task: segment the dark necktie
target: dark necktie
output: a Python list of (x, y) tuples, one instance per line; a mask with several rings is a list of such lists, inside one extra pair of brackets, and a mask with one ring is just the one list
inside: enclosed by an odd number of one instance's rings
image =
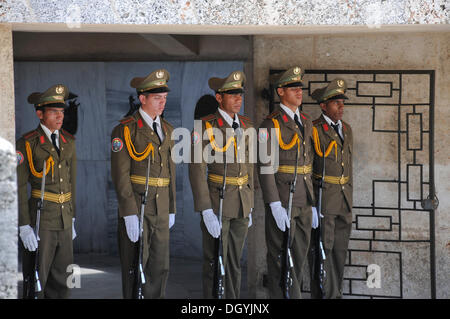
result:
[(237, 137), (237, 141), (239, 142), (241, 138), (242, 134), (242, 131), (238, 128), (240, 128), (238, 123), (237, 122), (233, 122), (232, 127), (233, 128), (235, 133)]
[(339, 132), (339, 126), (340, 125), (336, 124), (331, 123), (331, 125), (336, 132), (340, 139), (342, 144), (343, 144), (344, 141)]
[(51, 136), (52, 143), (58, 154), (58, 156), (60, 155), (60, 151), (56, 143), (56, 133), (52, 133)]
[(296, 113), (294, 116), (294, 120), (296, 123), (301, 132), (303, 137), (304, 137), (304, 129), (302, 124), (300, 123), (299, 118)]
[(161, 145), (161, 142), (162, 144), (161, 139), (158, 133), (157, 128), (157, 123), (155, 122), (153, 122), (153, 129), (157, 136), (160, 142)]

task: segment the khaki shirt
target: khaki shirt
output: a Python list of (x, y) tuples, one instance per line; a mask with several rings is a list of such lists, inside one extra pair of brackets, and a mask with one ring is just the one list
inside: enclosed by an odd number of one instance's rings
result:
[(51, 167), (46, 177), (45, 191), (50, 192), (57, 195), (71, 193), (71, 200), (62, 203), (44, 200), (44, 206), (40, 216), (40, 229), (47, 230), (61, 230), (72, 227), (72, 220), (75, 216), (76, 182), (76, 157), (75, 138), (64, 130), (60, 130), (59, 141), (60, 156), (59, 155), (39, 124), (37, 129), (29, 132), (22, 136), (16, 143), (16, 151), (18, 162), (17, 170), (18, 180), (19, 222), (19, 226), (28, 225), (34, 226), (36, 222), (37, 198), (28, 197), (27, 185), (30, 184), (32, 190), (38, 190), (40, 195), (42, 179), (33, 175), (30, 166), (31, 159), (28, 157), (26, 149), (26, 142), (29, 142), (32, 159), (32, 163), (36, 172), (42, 172), (43, 168), (43, 161), (48, 159), (51, 155), (54, 161), (53, 176)]
[[(225, 140), (231, 137), (230, 133), (227, 137), (227, 128), (229, 133), (233, 131), (233, 129), (225, 120), (217, 110), (215, 113), (202, 118), (202, 132), (193, 131), (193, 141), (191, 149), (191, 162), (189, 166), (189, 175), (191, 186), (193, 193), (195, 211), (201, 212), (207, 209), (212, 209), (217, 214), (219, 210), (219, 191), (222, 187), (222, 183), (219, 184), (208, 179), (208, 174), (214, 174), (223, 177), (224, 171), (224, 163), (213, 162), (208, 164), (205, 160), (204, 156), (200, 156), (200, 163), (195, 163), (195, 148), (200, 146), (203, 151), (206, 147), (210, 150), (209, 154), (213, 157), (218, 158), (219, 157), (224, 158), (223, 153), (217, 152), (217, 157), (215, 151), (211, 149), (211, 144), (208, 138), (203, 139), (203, 135), (207, 136), (205, 130), (207, 121), (214, 128), (219, 129), (222, 133), (222, 140), (215, 138), (218, 147), (223, 147)], [(248, 175), (248, 181), (242, 185), (226, 185), (225, 198), (223, 202), (223, 216), (230, 218), (238, 218), (241, 207), (242, 209), (243, 217), (247, 217), (254, 206), (254, 195), (253, 164), (249, 162), (251, 137), (247, 134), (247, 130), (253, 127), (250, 119), (244, 116), (238, 115), (240, 122), (240, 127), (243, 131), (242, 138), (239, 139), (237, 152), (240, 157), (236, 160), (233, 143), (231, 143), (227, 152), (227, 177), (238, 177), (242, 178)]]
[[(336, 141), (337, 149), (333, 148), (325, 159), (325, 176), (329, 176), (337, 178), (348, 178), (348, 182), (340, 184), (324, 183), (322, 197), (322, 214), (344, 215), (352, 211), (353, 199), (352, 159), (353, 140), (351, 126), (342, 120), (342, 132), (344, 136), (344, 143), (342, 144), (341, 140), (334, 129), (328, 125), (323, 116), (321, 116), (313, 122), (314, 126), (317, 130), (321, 147), (327, 149), (331, 142)], [(314, 166), (313, 170), (315, 175), (322, 175), (323, 165), (323, 158), (314, 150)], [(316, 195), (319, 191), (319, 179), (315, 178), (314, 183)]]
[[(174, 162), (172, 161), (171, 154), (174, 143), (171, 138), (173, 127), (170, 123), (161, 118), (161, 124), (165, 137), (161, 144), (153, 129), (149, 127), (137, 111), (135, 114), (121, 120), (121, 123), (114, 128), (111, 135), (111, 168), (112, 180), (116, 190), (119, 208), (119, 216), (139, 215), (141, 203), (140, 194), (145, 191), (145, 180), (147, 172), (147, 168), (148, 158), (138, 161), (131, 157), (126, 144), (124, 133), (125, 127), (128, 127), (131, 141), (138, 153), (143, 152), (149, 143), (152, 143), (154, 150), (154, 160), (151, 160), (149, 177), (169, 179), (169, 185), (159, 187), (153, 186), (149, 186), (145, 213), (153, 215), (158, 214), (163, 214), (176, 213), (176, 168)], [(131, 181), (131, 175), (139, 176), (144, 179), (144, 183), (140, 184)], [(148, 154), (151, 158), (152, 153)]]
[[(259, 147), (261, 147), (261, 143), (267, 143), (267, 151), (270, 157), (272, 152), (271, 147), (271, 139), (277, 139), (277, 135), (272, 135), (272, 129), (274, 126), (272, 119), (276, 119), (279, 123), (282, 141), (287, 145), (293, 138), (297, 134), (300, 139), (300, 151), (297, 166), (311, 166), (313, 161), (312, 146), (312, 123), (308, 115), (300, 111), (300, 119), (303, 125), (305, 137), (303, 136), (295, 121), (290, 117), (278, 106), (276, 110), (265, 119), (260, 126), (258, 137)], [(258, 171), (264, 202), (268, 204), (272, 202), (281, 201), (283, 207), (287, 208), (290, 191), (290, 183), (293, 181), (294, 173), (286, 173), (278, 171), (273, 174), (262, 174), (261, 169), (264, 167), (273, 167), (274, 163), (263, 163), (260, 159), (258, 162)], [(312, 176), (312, 172), (305, 174), (298, 173), (295, 193), (293, 199), (293, 206), (302, 208), (314, 204), (314, 195), (311, 174)], [(284, 165), (294, 167), (296, 162), (297, 143), (291, 149), (285, 150), (279, 147), (279, 166)]]

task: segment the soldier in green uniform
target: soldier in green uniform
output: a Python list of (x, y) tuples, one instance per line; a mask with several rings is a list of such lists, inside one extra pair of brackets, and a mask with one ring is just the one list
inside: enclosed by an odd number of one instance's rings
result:
[[(311, 96), (318, 102), (322, 110), (322, 115), (314, 121), (313, 137), (314, 143), (314, 165), (313, 170), (315, 191), (318, 195), (319, 182), (322, 177), (323, 163), (323, 155), (325, 155), (325, 173), (322, 197), (322, 210), (323, 218), (321, 230), (326, 258), (324, 264), (326, 275), (324, 286), (324, 298), (341, 298), (344, 268), (352, 224), (352, 194), (353, 190), (352, 175), (352, 156), (353, 140), (351, 126), (342, 120), (344, 109), (344, 100), (349, 98), (345, 95), (347, 85), (343, 79), (334, 79), (325, 87), (315, 90)], [(319, 282), (311, 277), (311, 286), (312, 298), (318, 298), (320, 294)]]
[(121, 120), (119, 124), (113, 130), (111, 136), (111, 172), (118, 199), (118, 232), (119, 250), (122, 272), (122, 289), (124, 298), (133, 298), (133, 287), (136, 277), (136, 261), (138, 253), (139, 221), (141, 203), (140, 194), (144, 192), (147, 172), (148, 155), (151, 157), (150, 172), (148, 184), (149, 188), (143, 225), (143, 264), (146, 281), (144, 288), (144, 298), (164, 298), (169, 268), (169, 229), (174, 225), (176, 208), (175, 165), (171, 158), (171, 153), (174, 143), (171, 138), (174, 127), (160, 116), (164, 110), (169, 90), (167, 83), (169, 79), (169, 74), (167, 70), (161, 69), (153, 72), (145, 77), (135, 77), (130, 84), (137, 92), (142, 107), (134, 114)]
[[(247, 233), (251, 223), (251, 211), (254, 206), (253, 165), (249, 160), (251, 137), (247, 134), (247, 130), (253, 127), (250, 119), (238, 113), (242, 105), (242, 97), (245, 80), (245, 74), (239, 71), (235, 71), (225, 78), (209, 78), (209, 86), (214, 91), (219, 107), (213, 114), (203, 117), (201, 125), (201, 132), (194, 130), (192, 134), (191, 163), (189, 167), (189, 176), (193, 194), (195, 210), (202, 213), (201, 228), (203, 236), (203, 294), (205, 298), (213, 298), (213, 274), (215, 239), (222, 235), (225, 272), (225, 298), (232, 299), (239, 298), (241, 281), (241, 266), (240, 262)], [(218, 221), (219, 203), (219, 191), (222, 186), (224, 171), (224, 153), (227, 161), (226, 188), (224, 196), (222, 221)], [(211, 151), (209, 155), (215, 158), (204, 158), (203, 154), (206, 147)], [(200, 154), (198, 159), (195, 154), (199, 148)], [(221, 132), (221, 136), (216, 134), (215, 130)]]
[[(302, 102), (302, 71), (300, 67), (295, 66), (282, 73), (273, 75), (271, 81), (275, 88), (280, 99), (280, 105), (262, 123), (259, 129), (258, 139), (260, 148), (262, 143), (266, 143), (269, 156), (274, 152), (279, 152), (279, 165), (278, 170), (273, 160), (265, 161), (259, 158), (258, 165), (258, 174), (265, 204), (265, 225), (267, 252), (268, 282), (270, 298), (283, 298), (283, 291), (280, 285), (281, 273), (281, 256), (283, 244), (283, 237), (286, 227), (290, 227), (291, 237), (290, 244), (293, 262), (292, 283), (290, 290), (290, 298), (301, 299), (301, 290), (302, 272), (307, 256), (312, 218), (312, 205), (315, 201), (311, 176), (313, 155), (311, 151), (312, 122), (306, 114), (298, 109)], [(287, 213), (290, 188), (290, 184), (294, 178), (297, 151), (299, 152), (297, 167), (297, 182), (292, 204), (291, 219), (290, 221)], [(276, 139), (279, 146), (277, 150), (271, 150), (271, 139)]]
[[(64, 117), (64, 111), (67, 107), (65, 103), (69, 96), (69, 89), (65, 86), (60, 84), (51, 87), (43, 93), (35, 92), (28, 97), (28, 103), (34, 104), (40, 123), (36, 129), (23, 135), (16, 143), (19, 211), (19, 234), (25, 249), (23, 256), (23, 273), (25, 281), (34, 270), (32, 265), (37, 247), (39, 251), (38, 257), (39, 275), (42, 291), (38, 294), (38, 298), (69, 298), (69, 290), (66, 283), (69, 274), (66, 269), (73, 261), (73, 240), (76, 235), (74, 227), (75, 215), (76, 167), (76, 159), (75, 138), (66, 131), (61, 129)], [(38, 237), (36, 237), (32, 228), (36, 225), (37, 202), (41, 196), (41, 183), (43, 175), (44, 160), (46, 161), (44, 207), (40, 216), (40, 224)], [(31, 187), (31, 199), (27, 193), (28, 182)]]

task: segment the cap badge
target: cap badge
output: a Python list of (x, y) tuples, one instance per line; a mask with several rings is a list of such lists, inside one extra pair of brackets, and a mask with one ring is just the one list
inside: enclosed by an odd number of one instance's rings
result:
[(240, 74), (238, 73), (234, 73), (233, 76), (234, 80), (238, 81), (239, 79), (240, 81)]
[(58, 86), (57, 86), (55, 90), (57, 94), (63, 94), (64, 92), (64, 87), (60, 85)]
[(300, 73), (300, 68), (299, 67), (295, 67), (293, 71), (294, 74), (297, 75)]
[(344, 85), (344, 81), (342, 80), (338, 80), (337, 83), (338, 87), (343, 87)]
[(159, 71), (157, 72), (156, 73), (156, 77), (159, 79), (163, 78), (164, 75), (164, 71)]

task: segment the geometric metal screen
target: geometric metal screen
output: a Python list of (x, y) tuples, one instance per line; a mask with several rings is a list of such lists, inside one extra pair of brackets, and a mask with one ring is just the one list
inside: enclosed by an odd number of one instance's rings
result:
[[(352, 126), (354, 139), (353, 156), (354, 199), (353, 208), (353, 226), (345, 270), (343, 291), (344, 297), (379, 298), (436, 298), (435, 245), (435, 210), (437, 203), (434, 185), (434, 70), (305, 70), (302, 109), (314, 119), (320, 116), (320, 108), (310, 96), (313, 91), (337, 77), (344, 78), (348, 85), (347, 96), (344, 111), (344, 120)], [(270, 112), (278, 101), (272, 87), (269, 91)], [(308, 291), (309, 278), (305, 278), (304, 290)], [(281, 70), (270, 70), (271, 74)]]

